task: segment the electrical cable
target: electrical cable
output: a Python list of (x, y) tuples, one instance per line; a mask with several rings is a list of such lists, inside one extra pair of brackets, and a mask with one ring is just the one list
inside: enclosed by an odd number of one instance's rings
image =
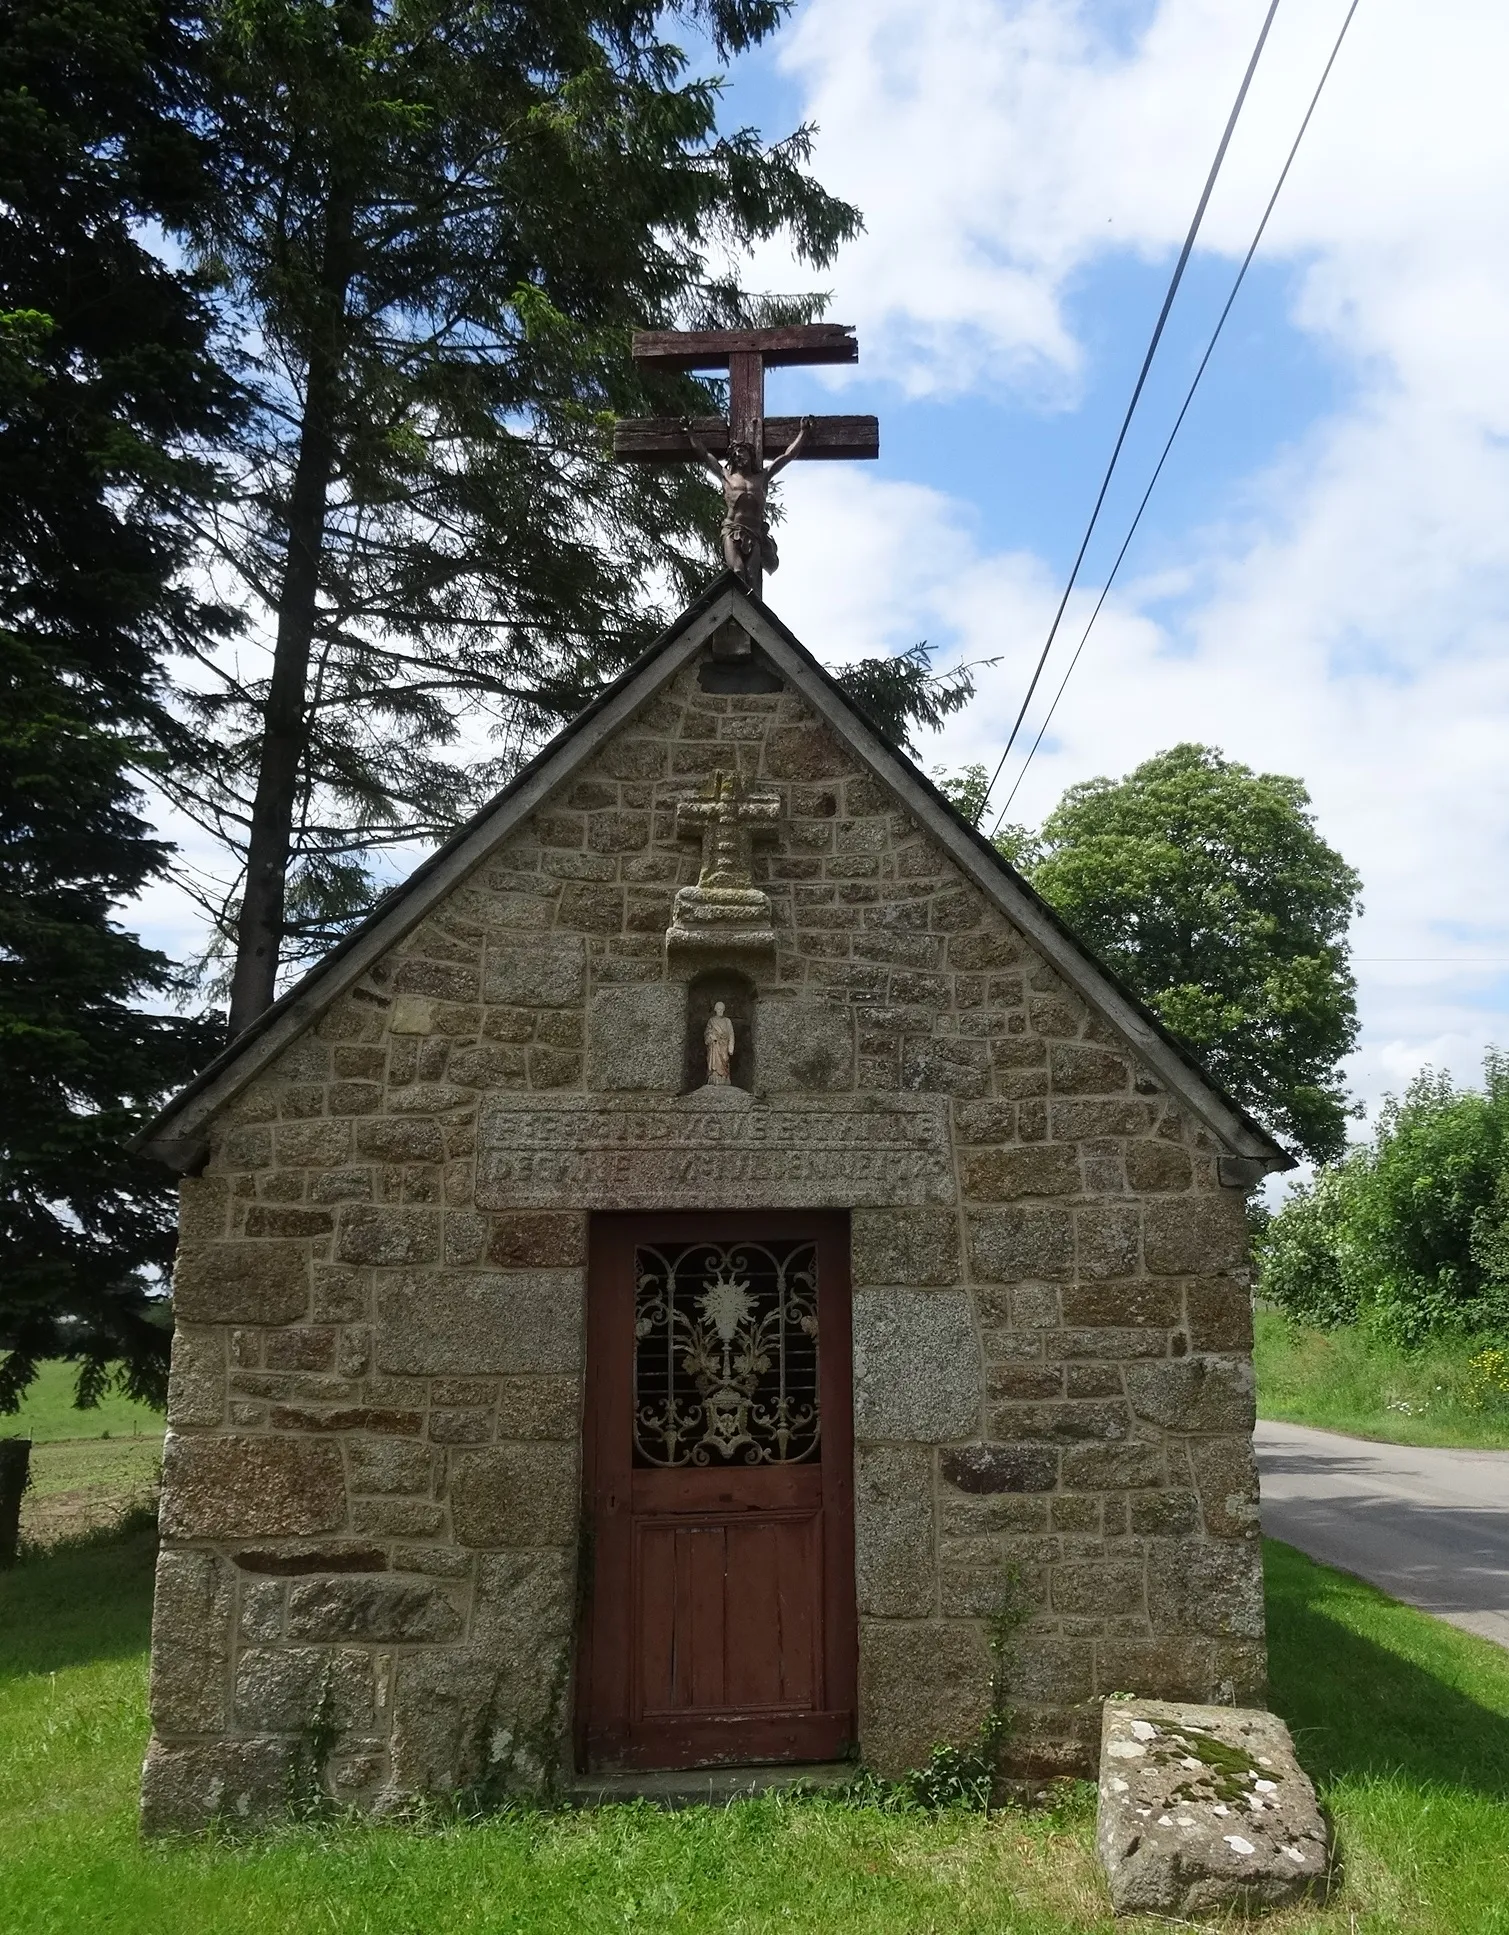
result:
[(1136, 408), (1244, 102), (1280, 1), (1272, 0), (1245, 73), (1168, 288), (1131, 399), (1066, 586), (1013, 728), (985, 794), (987, 802), (1011, 751), (1049, 655), (1092, 536)]
[(1242, 285), (1320, 99), (1360, 0), (1353, 0), (1267, 204), (1145, 492), (1058, 689), (991, 832), (999, 830), (1051, 721), (1121, 566)]

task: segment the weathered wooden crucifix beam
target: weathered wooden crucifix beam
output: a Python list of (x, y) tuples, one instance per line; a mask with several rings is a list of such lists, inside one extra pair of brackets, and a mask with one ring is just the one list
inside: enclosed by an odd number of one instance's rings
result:
[(667, 418), (623, 419), (615, 426), (614, 455), (622, 460), (653, 463), (702, 461), (718, 473), (725, 493), (724, 554), (729, 566), (759, 595), (763, 570), (776, 568), (778, 557), (766, 517), (768, 478), (787, 461), (879, 457), (878, 421), (874, 416), (765, 417), (764, 374), (770, 367), (857, 362), (858, 344), (851, 326), (813, 323), (772, 329), (635, 332), (632, 345), (634, 360), (648, 367), (679, 371), (728, 370), (729, 417), (682, 420)]

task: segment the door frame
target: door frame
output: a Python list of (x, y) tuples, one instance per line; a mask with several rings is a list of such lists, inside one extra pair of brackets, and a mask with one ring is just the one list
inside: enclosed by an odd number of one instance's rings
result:
[(614, 1297), (624, 1293), (623, 1270), (637, 1242), (648, 1240), (716, 1241), (810, 1239), (819, 1245), (819, 1393), (821, 1402), (823, 1710), (849, 1716), (848, 1741), (857, 1739), (858, 1622), (854, 1549), (852, 1318), (849, 1213), (841, 1210), (747, 1210), (594, 1212), (589, 1219), (586, 1344), (583, 1420), (583, 1521), (581, 1599), (574, 1692), (573, 1741), (577, 1769), (588, 1772), (592, 1721), (613, 1714), (627, 1727), (631, 1717), (631, 1628), (623, 1606), (604, 1606), (595, 1589), (606, 1544), (616, 1576), (630, 1579), (632, 1518), (627, 1501), (608, 1496), (611, 1474), (606, 1435), (623, 1408), (609, 1401), (608, 1378), (629, 1368), (612, 1364)]

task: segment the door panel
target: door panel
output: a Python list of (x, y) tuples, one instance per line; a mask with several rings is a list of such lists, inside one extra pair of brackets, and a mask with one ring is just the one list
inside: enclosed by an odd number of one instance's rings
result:
[(586, 1464), (593, 1556), (578, 1675), (577, 1750), (583, 1767), (682, 1767), (750, 1759), (828, 1759), (843, 1753), (853, 1739), (855, 1677), (847, 1218), (831, 1214), (605, 1216), (594, 1221), (590, 1278)]

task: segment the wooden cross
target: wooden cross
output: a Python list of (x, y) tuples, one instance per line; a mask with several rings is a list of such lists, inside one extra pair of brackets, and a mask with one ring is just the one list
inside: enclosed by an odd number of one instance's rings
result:
[[(874, 416), (765, 417), (764, 373), (774, 367), (858, 362), (858, 345), (851, 325), (815, 324), (770, 329), (636, 332), (631, 345), (635, 361), (649, 367), (681, 371), (726, 369), (729, 374), (729, 418), (699, 418), (687, 424), (672, 418), (623, 419), (615, 426), (614, 455), (622, 460), (660, 464), (715, 459), (722, 474), (728, 511), (724, 527), (725, 558), (758, 596), (763, 572), (778, 562), (764, 514), (768, 459), (777, 464), (787, 452), (804, 459), (878, 458), (878, 421)], [(752, 466), (725, 461), (743, 446), (752, 454)]]

